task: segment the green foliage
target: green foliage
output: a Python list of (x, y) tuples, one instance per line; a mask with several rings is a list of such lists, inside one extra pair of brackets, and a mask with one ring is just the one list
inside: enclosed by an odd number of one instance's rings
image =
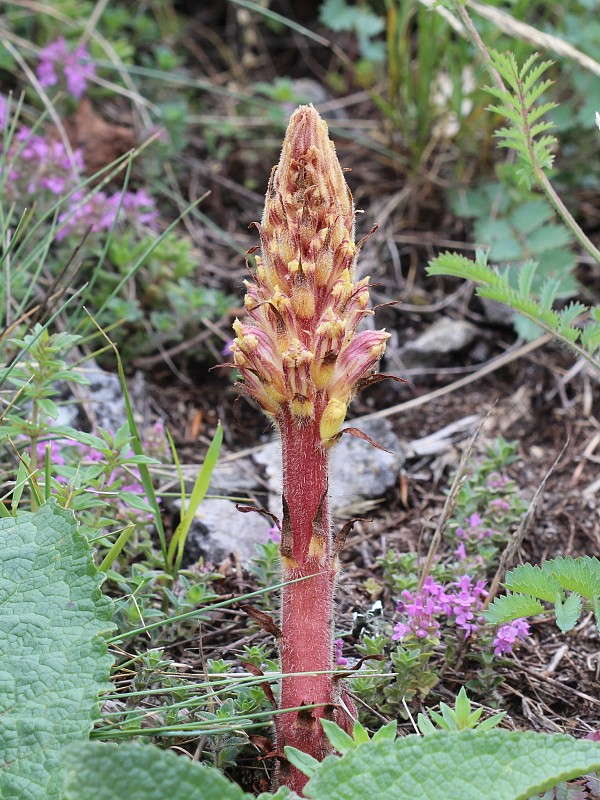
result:
[(487, 445), (484, 453), (475, 455), (470, 460), (466, 472), (456, 496), (456, 506), (452, 518), (448, 521), (446, 533), (452, 541), (463, 545), (465, 558), (460, 561), (458, 569), (463, 575), (467, 565), (476, 572), (480, 572), (482, 560), (485, 569), (489, 569), (496, 559), (499, 547), (507, 541), (512, 531), (520, 521), (527, 507), (514, 480), (509, 477), (507, 469), (518, 457), (518, 441), (507, 441), (501, 435)]
[(480, 718), (483, 711), (483, 707), (472, 710), (471, 702), (464, 687), (461, 687), (456, 699), (454, 709), (445, 703), (440, 703), (440, 714), (430, 709), (428, 713), (430, 720), (427, 715), (420, 713), (417, 719), (417, 725), (422, 735), (429, 735), (434, 733), (438, 730), (445, 730), (451, 732), (470, 730), (475, 730), (481, 733), (497, 726), (505, 716), (505, 712), (498, 713), (480, 722)]
[[(504, 168), (498, 172), (502, 179), (500, 183), (488, 183), (474, 189), (458, 193), (454, 198), (454, 210), (458, 215), (474, 219), (473, 238), (478, 242), (489, 247), (487, 257), (492, 264), (501, 265), (510, 264), (507, 271), (511, 287), (516, 288), (523, 283), (523, 273), (527, 273), (528, 293), (537, 297), (544, 291), (545, 283), (556, 282), (555, 298), (564, 298), (573, 295), (579, 287), (573, 273), (577, 263), (572, 248), (572, 237), (568, 229), (562, 224), (554, 222), (555, 212), (550, 203), (526, 190), (514, 186), (512, 176), (513, 168)], [(532, 338), (539, 333), (539, 329), (518, 315), (515, 320), (515, 327), (519, 333), (527, 338)], [(536, 262), (536, 268), (532, 275), (528, 275), (529, 262)]]
[[(477, 294), (504, 303), (556, 338), (600, 370), (600, 306), (588, 307), (578, 302), (573, 302), (559, 312), (553, 305), (560, 287), (555, 280), (545, 283), (538, 300), (531, 295), (530, 288), (536, 269), (536, 262), (527, 262), (521, 269), (517, 288), (512, 287), (508, 271), (488, 266), (486, 255), (478, 251), (475, 262), (457, 253), (445, 253), (432, 260), (427, 269), (429, 275), (449, 275), (473, 280), (478, 286)], [(589, 318), (584, 326), (577, 323), (585, 316)]]
[(163, 800), (167, 795), (173, 800), (244, 800), (251, 798), (214, 768), (201, 766), (189, 759), (149, 744), (145, 745), (126, 743), (119, 746), (90, 742), (68, 748), (62, 753), (66, 776), (66, 800)]
[[(124, 230), (111, 237), (108, 249), (108, 265), (100, 271), (95, 270), (94, 307), (104, 308), (98, 319), (101, 324), (108, 325), (119, 319), (122, 327), (115, 332), (114, 336), (126, 362), (134, 356), (155, 351), (158, 346), (168, 346), (181, 341), (197, 329), (199, 319), (218, 320), (235, 304), (233, 299), (219, 290), (203, 286), (197, 279), (198, 262), (189, 237), (174, 232), (168, 233), (157, 242), (154, 235), (142, 235), (132, 230)], [(134, 263), (138, 267), (132, 272)]]
[(193, 487), (190, 497), (186, 498), (185, 483), (173, 447), (173, 453), (180, 473), (181, 495), (181, 519), (171, 538), (167, 553), (167, 563), (169, 570), (176, 577), (180, 567), (188, 534), (195, 517), (196, 513), (208, 490), (211, 477), (219, 456), (223, 437), (223, 428), (219, 423)]
[[(357, 746), (348, 747), (343, 758), (329, 757), (321, 764), (290, 748), (285, 751), (296, 766), (312, 774), (304, 794), (313, 800), (352, 800), (372, 795), (385, 800), (408, 800), (415, 797), (437, 800), (441, 784), (449, 800), (524, 800), (557, 784), (600, 767), (600, 747), (597, 743), (580, 741), (564, 736), (496, 731), (485, 733), (466, 731), (460, 734), (440, 732), (425, 737), (409, 736), (395, 741), (393, 726), (387, 726), (386, 736), (368, 741), (368, 736)], [(63, 756), (66, 769), (66, 800), (162, 800), (168, 785), (170, 800), (251, 800), (249, 796), (215, 770), (148, 745), (126, 744), (118, 747), (89, 743), (67, 749)], [(274, 795), (262, 793), (259, 800), (271, 798), (296, 798), (289, 790), (281, 789)]]
[[(490, 622), (498, 624), (522, 617), (544, 613), (545, 609), (540, 600), (552, 603), (558, 626), (564, 632), (571, 630), (575, 625), (581, 614), (583, 597), (594, 612), (600, 630), (600, 562), (597, 558), (585, 556), (576, 558), (568, 557), (559, 557), (547, 561), (541, 566), (527, 564), (519, 566), (507, 573), (504, 584), (511, 593), (495, 599), (486, 612), (486, 619)], [(565, 590), (571, 593), (565, 596)]]
[(59, 755), (63, 745), (86, 739), (98, 712), (98, 692), (107, 687), (111, 660), (101, 635), (111, 629), (111, 602), (100, 593), (102, 575), (94, 568), (91, 549), (78, 529), (72, 512), (59, 508), (55, 501), (49, 501), (34, 514), (25, 512), (0, 520), (0, 539), (3, 556), (0, 562), (0, 595), (2, 606), (0, 617), (0, 637), (2, 641), (0, 750), (4, 764), (0, 776), (0, 795), (7, 800), (63, 800)]
[(538, 54), (531, 55), (522, 66), (518, 66), (516, 58), (512, 52), (502, 53), (492, 50), (490, 54), (493, 65), (507, 85), (503, 90), (498, 86), (489, 86), (486, 90), (496, 98), (498, 104), (490, 106), (490, 110), (495, 111), (507, 120), (508, 126), (499, 129), (495, 134), (500, 141), (500, 145), (517, 153), (521, 168), (520, 178), (529, 185), (536, 179), (536, 172), (540, 169), (545, 170), (551, 168), (554, 158), (553, 150), (557, 143), (556, 138), (546, 133), (554, 127), (552, 122), (540, 119), (548, 112), (556, 107), (556, 103), (552, 102), (537, 103), (541, 96), (552, 84), (551, 80), (541, 78), (553, 63), (549, 61), (538, 62)]
[(322, 24), (336, 32), (347, 31), (353, 32), (357, 37), (360, 53), (363, 59), (375, 62), (381, 62), (385, 56), (385, 45), (375, 38), (385, 30), (385, 22), (364, 4), (356, 6), (350, 5), (344, 0), (324, 0), (319, 7), (319, 18)]
[(438, 800), (442, 785), (444, 798), (455, 800), (524, 800), (565, 780), (584, 774), (600, 765), (600, 745), (563, 736), (495, 731), (484, 733), (466, 731), (459, 734), (440, 732), (423, 737), (409, 736), (395, 741), (373, 742), (349, 751), (342, 758), (328, 757), (315, 772), (305, 789), (306, 796), (315, 800), (351, 800), (375, 795), (380, 800), (410, 800), (417, 797), (427, 800)]

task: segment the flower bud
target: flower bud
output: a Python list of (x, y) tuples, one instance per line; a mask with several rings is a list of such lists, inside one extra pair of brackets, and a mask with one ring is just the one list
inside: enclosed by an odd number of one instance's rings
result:
[(337, 435), (358, 382), (368, 376), (385, 350), (386, 332), (356, 332), (360, 322), (368, 313), (368, 278), (355, 281), (354, 205), (325, 122), (312, 106), (300, 106), (292, 115), (284, 141), (280, 161), (271, 174), (260, 231), (262, 256), (258, 258), (253, 282), (248, 282), (245, 305), (252, 324), (236, 321), (234, 326), (237, 336), (232, 346), (234, 361), (245, 380), (245, 391), (279, 422), (290, 417), (299, 425), (312, 418), (319, 425), (322, 443)]

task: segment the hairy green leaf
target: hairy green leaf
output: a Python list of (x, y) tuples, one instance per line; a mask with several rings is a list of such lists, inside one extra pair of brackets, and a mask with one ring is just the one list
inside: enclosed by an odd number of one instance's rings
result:
[(166, 800), (219, 800), (253, 800), (250, 795), (245, 794), (240, 787), (229, 781), (218, 769), (202, 766), (172, 752), (162, 750), (151, 744), (124, 743), (119, 745), (88, 742), (66, 748), (62, 754), (65, 770), (65, 800)]
[(3, 768), (0, 772), (0, 796), (5, 800), (63, 800), (59, 752), (62, 745), (87, 738), (97, 712), (98, 692), (107, 685), (111, 661), (101, 634), (111, 629), (111, 603), (99, 591), (103, 576), (94, 567), (91, 549), (79, 529), (72, 513), (49, 501), (35, 513), (22, 513), (15, 517), (0, 519), (0, 541), (2, 549), (0, 564), (0, 636), (2, 657), (0, 663), (0, 751)]
[(441, 788), (443, 797), (455, 800), (525, 800), (561, 782), (600, 768), (600, 743), (576, 740), (568, 736), (498, 731), (483, 733), (467, 731), (459, 733), (440, 732), (423, 737), (412, 735), (392, 742), (370, 743), (349, 752), (341, 758), (327, 757), (306, 787), (305, 795), (313, 800), (362, 800), (366, 797), (375, 797), (379, 800), (439, 800)]

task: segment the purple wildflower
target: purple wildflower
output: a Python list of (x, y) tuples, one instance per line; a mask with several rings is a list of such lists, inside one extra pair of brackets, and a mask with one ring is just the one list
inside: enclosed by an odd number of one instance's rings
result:
[(51, 43), (40, 51), (40, 59), (37, 69), (37, 77), (42, 87), (56, 86), (59, 82), (59, 76), (61, 70), (66, 83), (67, 90), (74, 98), (79, 99), (85, 92), (87, 85), (87, 81), (95, 76), (95, 66), (89, 60), (89, 55), (85, 46), (80, 46), (71, 52), (64, 38), (60, 38)]
[(403, 599), (397, 604), (397, 610), (408, 616), (408, 623), (400, 622), (395, 626), (392, 640), (402, 640), (407, 634), (412, 634), (419, 638), (425, 638), (430, 635), (435, 636), (439, 631), (439, 622), (437, 618), (440, 614), (447, 614), (450, 610), (449, 599), (442, 585), (438, 583), (430, 575), (425, 580), (422, 589), (413, 593), (407, 590), (403, 591), (401, 595)]
[(465, 543), (461, 541), (455, 550), (455, 554), (456, 558), (460, 561), (465, 561), (467, 558)]
[(277, 543), (281, 543), (281, 532), (277, 525), (272, 525), (267, 534), (267, 541), (272, 541)]
[(346, 666), (348, 663), (348, 659), (342, 656), (342, 652), (344, 643), (342, 639), (338, 638), (334, 643), (335, 649), (335, 662), (337, 666)]
[(530, 627), (528, 622), (524, 618), (520, 618), (498, 627), (494, 641), (494, 655), (511, 654), (513, 650), (513, 646), (518, 640), (522, 640), (530, 634)]
[(479, 580), (474, 585), (472, 577), (465, 575), (453, 584), (459, 590), (446, 596), (451, 606), (451, 614), (457, 627), (465, 631), (465, 638), (478, 628), (479, 621), (474, 614), (483, 608), (482, 598), (486, 597), (485, 581)]
[(510, 484), (510, 479), (508, 476), (502, 475), (499, 473), (492, 473), (488, 478), (487, 482), (490, 489), (500, 489), (506, 487), (509, 482)]

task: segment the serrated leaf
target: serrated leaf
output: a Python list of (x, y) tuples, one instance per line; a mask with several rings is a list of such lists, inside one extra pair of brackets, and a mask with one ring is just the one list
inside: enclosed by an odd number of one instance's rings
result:
[(585, 556), (576, 558), (568, 557), (558, 557), (544, 563), (544, 568), (563, 588), (581, 595), (589, 599), (600, 593), (600, 561), (594, 557)]
[(571, 235), (564, 226), (553, 224), (547, 224), (530, 233), (527, 239), (527, 246), (530, 252), (537, 256), (550, 250), (567, 247), (571, 242)]
[(576, 593), (573, 593), (564, 600), (564, 603), (558, 595), (555, 605), (556, 622), (558, 626), (563, 633), (567, 632), (574, 627), (581, 613), (582, 605), (581, 596)]
[(499, 624), (511, 621), (522, 617), (533, 616), (544, 612), (545, 610), (540, 601), (535, 598), (519, 594), (508, 594), (497, 598), (491, 603), (484, 615), (487, 622), (494, 624)]
[(467, 731), (459, 734), (440, 732), (423, 737), (411, 735), (392, 742), (370, 743), (348, 753), (343, 758), (327, 757), (305, 788), (305, 796), (314, 800), (362, 800), (366, 797), (375, 797), (379, 800), (439, 800), (441, 787), (445, 798), (455, 800), (525, 800), (561, 782), (600, 768), (600, 743), (576, 740), (568, 736), (498, 731), (483, 733)]
[(504, 584), (509, 591), (531, 596), (535, 597), (539, 599), (554, 603), (556, 598), (557, 591), (560, 591), (560, 586), (549, 572), (536, 565), (528, 564), (524, 564), (518, 566), (507, 573), (505, 579)]
[(170, 751), (164, 751), (151, 744), (126, 743), (118, 745), (93, 742), (87, 742), (66, 748), (62, 755), (65, 772), (65, 791), (64, 800), (164, 800), (168, 798), (175, 800), (250, 800), (250, 795), (245, 794), (239, 786), (231, 782), (217, 769), (200, 765)]
[(72, 512), (62, 509), (52, 499), (35, 513), (21, 513), (16, 518), (0, 519), (0, 544), (3, 553), (0, 562), (0, 750), (3, 766), (0, 772), (0, 796), (5, 800), (63, 800), (61, 767), (59, 757), (62, 745), (87, 738), (97, 711), (98, 692), (106, 686), (112, 661), (101, 634), (111, 629), (112, 603), (99, 592), (103, 576), (94, 567), (91, 548), (79, 530)]

